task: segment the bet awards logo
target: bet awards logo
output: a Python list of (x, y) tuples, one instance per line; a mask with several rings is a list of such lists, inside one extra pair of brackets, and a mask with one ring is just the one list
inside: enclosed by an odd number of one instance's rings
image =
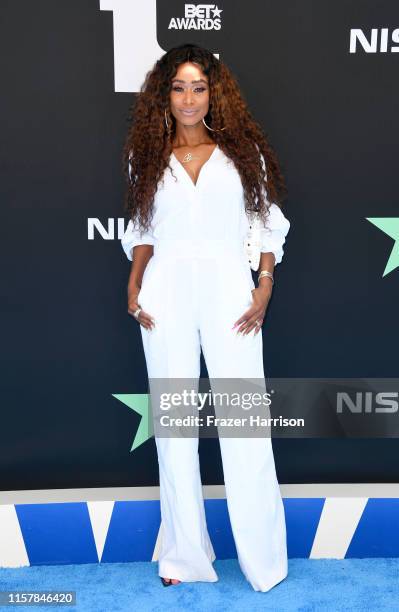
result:
[(217, 5), (211, 4), (184, 4), (185, 10), (184, 17), (172, 17), (169, 24), (168, 29), (183, 30), (189, 30), (193, 29), (198, 30), (221, 30), (221, 22), (220, 15), (223, 9), (218, 9)]
[[(166, 51), (159, 45), (157, 37), (157, 0), (100, 0), (100, 11), (113, 11), (113, 26), (110, 30), (114, 37), (114, 66), (115, 92), (139, 92), (150, 66), (158, 60)], [(184, 10), (184, 16), (169, 18), (170, 12), (166, 20), (166, 25), (169, 21), (168, 29), (181, 30), (221, 30), (221, 24), (220, 15), (222, 11), (216, 4), (186, 4)], [(219, 57), (219, 53), (214, 53), (215, 57)]]

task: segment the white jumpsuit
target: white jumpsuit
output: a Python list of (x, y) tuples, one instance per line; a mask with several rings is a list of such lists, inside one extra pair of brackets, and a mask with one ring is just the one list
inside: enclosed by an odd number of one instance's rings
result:
[[(254, 284), (244, 246), (249, 221), (245, 211), (241, 178), (231, 161), (217, 145), (202, 167), (196, 185), (172, 152), (170, 159), (173, 175), (167, 167), (154, 200), (155, 211), (150, 230), (141, 236), (131, 220), (122, 239), (122, 246), (128, 258), (132, 260), (133, 246), (140, 244), (154, 244), (154, 253), (144, 272), (137, 303), (156, 320), (154, 330), (148, 330), (140, 326), (149, 378), (199, 378), (201, 346), (210, 378), (235, 378), (264, 379), (262, 334), (251, 332), (244, 336), (232, 329), (234, 322), (251, 306)], [(286, 526), (283, 503), (276, 475), (271, 437), (219, 437), (228, 510), (240, 568), (255, 591), (267, 591), (287, 576)], [(172, 438), (155, 436), (159, 466), (162, 527), (159, 557), (159, 575), (187, 582), (202, 581), (217, 581), (218, 577), (212, 564), (216, 557), (207, 530), (199, 465), (198, 438)], [(272, 204), (266, 227), (262, 232), (261, 252), (274, 252), (277, 264), (282, 260), (284, 243), (290, 224), (278, 206)]]

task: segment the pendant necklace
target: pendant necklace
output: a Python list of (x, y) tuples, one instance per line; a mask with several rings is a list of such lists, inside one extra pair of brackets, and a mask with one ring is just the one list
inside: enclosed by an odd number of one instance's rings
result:
[(183, 163), (186, 163), (194, 159), (200, 159), (200, 157), (198, 156), (196, 156), (191, 153), (186, 153), (188, 154), (185, 154), (182, 160)]

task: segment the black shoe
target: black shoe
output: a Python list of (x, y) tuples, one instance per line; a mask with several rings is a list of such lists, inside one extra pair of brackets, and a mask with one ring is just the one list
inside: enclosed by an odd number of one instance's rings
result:
[[(173, 584), (171, 580), (172, 580), (171, 578), (169, 582), (167, 582), (165, 578), (161, 577), (160, 576), (163, 585), (166, 587), (171, 586), (171, 585), (175, 586), (177, 586)], [(179, 584), (182, 582), (180, 581), (178, 584)]]

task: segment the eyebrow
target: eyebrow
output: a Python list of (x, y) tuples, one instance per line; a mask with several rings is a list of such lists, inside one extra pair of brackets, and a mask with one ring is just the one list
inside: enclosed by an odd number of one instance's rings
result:
[[(199, 80), (194, 80), (190, 82), (193, 83), (197, 83), (202, 82), (208, 84), (206, 83), (208, 82), (203, 79), (197, 79)], [(172, 82), (176, 82), (185, 83), (186, 81), (179, 79), (173, 79)]]

